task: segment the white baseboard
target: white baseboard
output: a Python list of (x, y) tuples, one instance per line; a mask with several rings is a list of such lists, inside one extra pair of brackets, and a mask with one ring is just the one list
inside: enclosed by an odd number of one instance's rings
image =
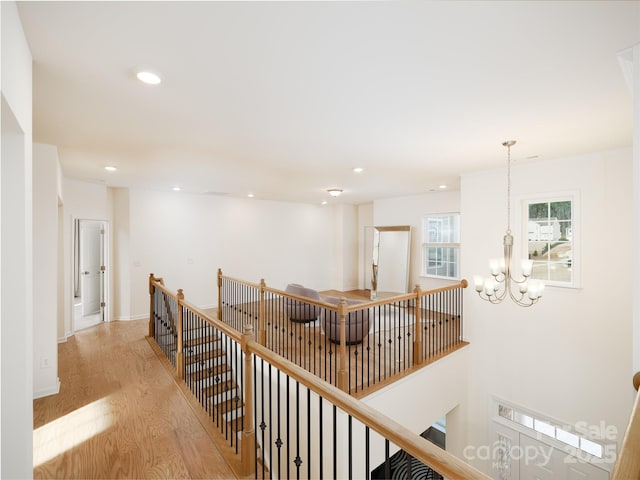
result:
[(58, 377), (56, 380), (56, 385), (43, 389), (36, 391), (34, 391), (33, 396), (34, 399), (40, 398), (52, 395), (58, 394), (60, 390), (60, 381)]
[(150, 314), (146, 313), (145, 314), (141, 314), (127, 317), (116, 317), (111, 321), (133, 321), (135, 320), (148, 319)]

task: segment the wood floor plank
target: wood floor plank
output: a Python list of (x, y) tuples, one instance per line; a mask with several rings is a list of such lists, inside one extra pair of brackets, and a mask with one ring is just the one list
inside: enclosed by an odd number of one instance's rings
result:
[(203, 427), (180, 391), (145, 339), (147, 321), (105, 323), (80, 332), (59, 346), (59, 375), (61, 383), (60, 394), (34, 400), (34, 479), (84, 478), (89, 479), (124, 478), (155, 479), (200, 478), (223, 479), (237, 478)]

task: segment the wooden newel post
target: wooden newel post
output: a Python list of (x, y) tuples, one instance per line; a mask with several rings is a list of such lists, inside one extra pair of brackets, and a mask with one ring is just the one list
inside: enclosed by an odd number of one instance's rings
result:
[(422, 334), (422, 320), (421, 297), (421, 289), (419, 285), (416, 285), (414, 291), (415, 296), (414, 317), (415, 318), (414, 325), (415, 326), (414, 333), (413, 356), (414, 365), (420, 365), (423, 361)]
[(265, 293), (266, 284), (265, 280), (261, 278), (260, 285), (260, 289), (259, 312), (259, 324), (258, 343), (263, 346), (267, 345), (266, 344), (266, 328), (265, 305), (265, 301), (266, 291)]
[(223, 276), (221, 268), (218, 268), (217, 274), (218, 282), (217, 280), (218, 292), (218, 309), (217, 314), (219, 322), (220, 321), (222, 321), (222, 279)]
[(148, 335), (151, 339), (155, 337), (154, 306), (154, 294), (155, 288), (153, 284), (155, 278), (153, 273), (149, 273), (149, 291), (150, 299), (149, 320)]
[(182, 303), (184, 299), (183, 289), (179, 289), (177, 293), (177, 336), (176, 365), (177, 375), (179, 379), (184, 379), (184, 360), (183, 345), (184, 341), (183, 328), (183, 312)]
[(347, 369), (346, 328), (347, 306), (347, 302), (345, 297), (342, 297), (338, 306), (338, 313), (340, 325), (340, 339), (338, 361), (337, 387), (345, 392), (349, 393), (348, 374)]
[(249, 324), (245, 324), (243, 328), (242, 344), (241, 347), (244, 354), (244, 383), (243, 387), (244, 391), (244, 428), (242, 433), (241, 448), (242, 474), (246, 476), (254, 473), (256, 450), (254, 429), (253, 398), (253, 382), (252, 355), (249, 349), (249, 344), (254, 341), (254, 330), (253, 326)]

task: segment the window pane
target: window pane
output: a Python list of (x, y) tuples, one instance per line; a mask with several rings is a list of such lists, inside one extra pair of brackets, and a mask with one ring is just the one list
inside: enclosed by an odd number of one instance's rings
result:
[(549, 218), (548, 203), (543, 203), (529, 204), (529, 219), (545, 219)]
[(561, 201), (559, 202), (550, 202), (550, 217), (555, 218), (558, 220), (571, 220), (571, 201)]
[(577, 448), (579, 445), (579, 437), (576, 435), (560, 428), (556, 428), (556, 436), (557, 440)]
[(534, 261), (531, 278), (568, 284), (573, 283), (573, 239), (574, 227), (572, 219), (572, 210), (573, 206), (571, 200), (563, 200), (559, 201), (532, 203), (527, 205), (528, 214), (526, 247), (528, 258)]
[(534, 419), (534, 429), (539, 432), (544, 434), (550, 437), (555, 438), (555, 427), (552, 425), (546, 422), (544, 422), (538, 419)]
[(588, 453), (597, 457), (602, 458), (603, 452), (603, 448), (601, 445), (581, 437), (580, 444), (580, 449)]
[(511, 420), (513, 420), (513, 408), (502, 405), (498, 405), (498, 415), (502, 417)]
[(425, 216), (423, 223), (423, 263), (422, 274), (442, 277), (457, 278), (458, 274), (460, 225), (459, 213), (458, 214), (444, 215)]
[(514, 421), (526, 427), (534, 429), (533, 428), (533, 418), (530, 416), (521, 413), (516, 411), (515, 413), (514, 411)]

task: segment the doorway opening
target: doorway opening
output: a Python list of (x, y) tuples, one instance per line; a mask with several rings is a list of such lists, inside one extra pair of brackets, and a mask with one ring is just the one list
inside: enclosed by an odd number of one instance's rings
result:
[(94, 326), (108, 319), (106, 298), (107, 300), (108, 274), (107, 267), (108, 237), (108, 222), (104, 220), (96, 220), (76, 219), (74, 223), (73, 246), (73, 332)]

